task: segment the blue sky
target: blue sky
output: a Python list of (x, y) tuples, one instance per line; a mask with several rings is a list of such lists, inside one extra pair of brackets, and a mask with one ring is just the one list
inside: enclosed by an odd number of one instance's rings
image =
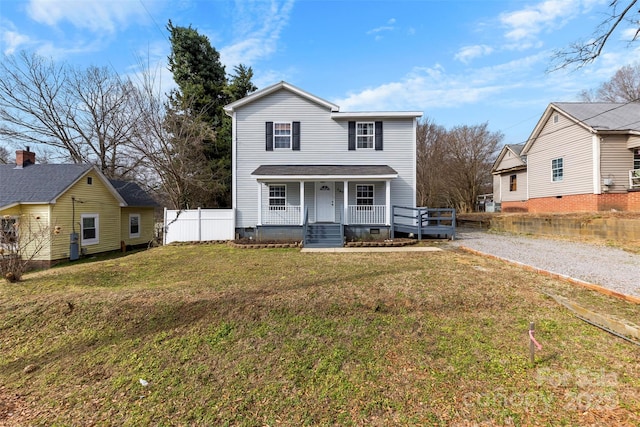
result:
[(109, 66), (121, 74), (135, 73), (139, 57), (149, 58), (163, 73), (164, 88), (171, 87), (171, 75), (166, 69), (166, 59), (170, 49), (166, 24), (170, 18), (175, 25), (192, 26), (209, 37), (212, 45), (219, 51), (228, 73), (239, 63), (251, 66), (255, 74), (254, 81), (259, 88), (284, 80), (340, 106), (342, 111), (393, 110), (417, 110), (433, 121), (448, 128), (458, 125), (472, 125), (488, 122), (490, 130), (504, 132), (506, 144), (524, 142), (550, 101), (576, 101), (581, 90), (594, 88), (611, 77), (620, 66), (637, 62), (640, 57), (639, 47), (628, 42), (635, 29), (623, 26), (614, 35), (603, 56), (594, 63), (580, 70), (546, 73), (553, 51), (580, 39), (587, 39), (606, 13), (608, 0), (414, 0), (410, 1), (362, 0), (283, 0), (261, 1), (183, 0), (0, 0), (0, 48), (5, 55), (27, 50), (73, 64)]

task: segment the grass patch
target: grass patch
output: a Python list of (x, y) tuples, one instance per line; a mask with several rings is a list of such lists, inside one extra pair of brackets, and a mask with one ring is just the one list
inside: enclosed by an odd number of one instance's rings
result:
[[(494, 261), (459, 252), (421, 253), (301, 253), (296, 249), (239, 250), (223, 245), (160, 247), (120, 258), (32, 273), (19, 285), (0, 285), (0, 423), (36, 425), (276, 425), (444, 425), (472, 423), (527, 425), (637, 425), (640, 421), (640, 358), (637, 347), (580, 321), (541, 292), (553, 292), (639, 323), (637, 307)], [(533, 366), (528, 362), (528, 322), (536, 321), (536, 337), (544, 346)], [(140, 384), (141, 377), (150, 383), (146, 388)]]

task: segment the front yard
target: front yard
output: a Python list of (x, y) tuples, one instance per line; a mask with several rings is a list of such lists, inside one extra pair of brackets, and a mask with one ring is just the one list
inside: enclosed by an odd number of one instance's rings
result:
[[(241, 250), (224, 245), (165, 246), (119, 258), (27, 274), (22, 284), (0, 284), (0, 425), (380, 425), (639, 425), (640, 414), (640, 352), (638, 347), (579, 320), (542, 292), (567, 296), (640, 324), (637, 307), (494, 261), (459, 252), (419, 253), (300, 253), (298, 249)], [(542, 345), (533, 366), (529, 361), (528, 325), (536, 322), (536, 337)]]

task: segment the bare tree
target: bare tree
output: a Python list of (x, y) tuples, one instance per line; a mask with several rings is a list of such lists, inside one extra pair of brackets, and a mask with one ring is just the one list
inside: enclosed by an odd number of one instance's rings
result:
[(220, 177), (213, 176), (205, 152), (205, 142), (215, 138), (214, 131), (204, 119), (207, 111), (195, 111), (195, 102), (188, 108), (188, 112), (175, 110), (167, 106), (166, 98), (156, 84), (155, 74), (146, 68), (142, 74), (136, 103), (139, 115), (138, 128), (133, 146), (143, 160), (142, 165), (153, 177), (154, 181), (147, 181), (147, 186), (155, 189), (160, 198), (165, 199), (171, 208), (180, 209), (203, 206), (212, 195), (225, 190), (219, 187)]
[(416, 172), (417, 190), (417, 199), (419, 206), (432, 207), (443, 207), (447, 205), (447, 201), (444, 196), (447, 183), (446, 162), (447, 153), (446, 146), (446, 129), (425, 118), (417, 124), (417, 168)]
[(16, 216), (6, 215), (0, 218), (0, 274), (7, 282), (16, 282), (21, 280), (22, 276), (29, 268), (32, 262), (37, 259), (38, 255), (45, 250), (51, 241), (53, 234), (58, 234), (62, 231), (60, 227), (50, 228), (46, 222), (41, 217), (32, 215), (23, 214)]
[[(638, 0), (630, 0), (626, 1), (616, 0), (609, 0), (609, 13), (602, 22), (598, 25), (590, 38), (585, 41), (578, 41), (571, 44), (568, 48), (557, 50), (554, 55), (549, 71), (553, 71), (571, 66), (578, 68), (582, 67), (592, 62), (602, 54), (605, 46), (618, 27), (624, 22), (631, 23), (634, 27), (638, 28), (638, 14), (639, 12), (635, 6)], [(637, 41), (640, 34), (640, 27), (635, 32), (631, 42)]]
[(4, 147), (0, 146), (0, 164), (5, 164), (9, 163), (9, 151)]
[(458, 126), (449, 131), (447, 139), (447, 147), (449, 154), (446, 161), (447, 169), (447, 185), (445, 193), (448, 199), (449, 205), (455, 208), (460, 212), (469, 212), (473, 210), (478, 195), (488, 191), (491, 187), (491, 165), (498, 151), (498, 147), (503, 138), (503, 134), (499, 132), (490, 132), (486, 123), (480, 125), (468, 126)]
[(604, 82), (595, 90), (584, 90), (580, 95), (585, 102), (594, 102), (598, 101), (607, 102), (617, 102), (621, 103), (628, 102), (636, 102), (640, 100), (640, 64), (637, 63), (633, 65), (626, 65), (620, 68), (609, 81)]
[(22, 52), (17, 56), (5, 55), (0, 66), (0, 138), (28, 145), (40, 144), (53, 148), (70, 161), (96, 164), (107, 177), (119, 178), (126, 175), (134, 167), (136, 160), (125, 151), (134, 133), (137, 109), (132, 108), (135, 89), (130, 81), (121, 79), (107, 68), (90, 67), (84, 70), (71, 68), (34, 54)]

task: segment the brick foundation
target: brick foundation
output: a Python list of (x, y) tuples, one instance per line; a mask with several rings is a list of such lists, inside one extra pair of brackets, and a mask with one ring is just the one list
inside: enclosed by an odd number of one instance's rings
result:
[(530, 199), (523, 202), (502, 202), (502, 212), (556, 213), (585, 212), (610, 211), (612, 210), (621, 211), (640, 211), (640, 191), (631, 191), (627, 193), (607, 193), (598, 195), (594, 194), (569, 195), (558, 197), (550, 197)]

